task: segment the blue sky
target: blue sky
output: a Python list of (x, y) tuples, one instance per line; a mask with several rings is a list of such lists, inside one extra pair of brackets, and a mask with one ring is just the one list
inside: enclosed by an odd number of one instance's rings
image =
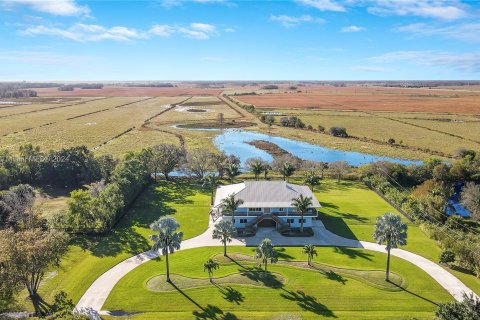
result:
[(323, 80), (480, 79), (480, 1), (440, 0), (343, 0), (247, 1), (214, 0), (102, 1), (60, 0), (52, 1), (28, 0), (0, 0), (0, 80), (260, 80)]

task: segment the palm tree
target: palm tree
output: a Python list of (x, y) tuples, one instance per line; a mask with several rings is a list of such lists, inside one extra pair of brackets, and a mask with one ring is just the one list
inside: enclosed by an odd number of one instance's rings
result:
[(210, 174), (203, 178), (203, 186), (206, 188), (210, 189), (211, 193), (211, 205), (213, 205), (214, 201), (214, 192), (219, 183), (220, 179), (220, 178), (218, 175), (214, 174)]
[(282, 173), (283, 179), (288, 181), (288, 179), (287, 178), (291, 176), (295, 172), (295, 168), (291, 163), (287, 162), (285, 163), (284, 163), (280, 170), (281, 175)]
[(382, 216), (376, 218), (375, 230), (373, 236), (377, 243), (380, 244), (386, 243), (387, 257), (386, 277), (385, 280), (389, 282), (390, 256), (390, 252), (391, 248), (396, 248), (400, 245), (406, 245), (407, 241), (407, 225), (401, 221), (401, 217), (392, 213), (386, 213)]
[(240, 173), (241, 173), (238, 165), (234, 163), (230, 163), (225, 169), (225, 172), (232, 183), (233, 183), (236, 176), (240, 175)]
[(226, 213), (231, 214), (232, 218), (232, 222), (233, 224), (234, 214), (238, 207), (245, 202), (241, 199), (235, 199), (235, 195), (232, 193), (223, 199), (221, 203), (221, 207), (223, 208), (222, 213)]
[(309, 266), (311, 266), (311, 263), (313, 259), (314, 254), (316, 256), (317, 256), (317, 252), (314, 245), (308, 244), (310, 245), (305, 245), (303, 249), (303, 253), (307, 255), (308, 263)]
[(321, 162), (320, 166), (321, 172), (321, 177), (319, 178), (324, 179), (324, 170), (327, 169), (328, 169), (328, 162)]
[(231, 242), (233, 237), (236, 233), (236, 229), (232, 221), (222, 220), (220, 222), (216, 224), (213, 230), (212, 234), (212, 238), (220, 240), (221, 242), (224, 246), (224, 256), (227, 256), (227, 243)]
[(251, 171), (253, 172), (255, 176), (255, 180), (258, 181), (258, 178), (260, 174), (264, 171), (264, 164), (260, 161), (255, 161), (251, 163), (250, 166)]
[(219, 268), (219, 264), (211, 259), (208, 259), (204, 264), (204, 271), (208, 272), (209, 277), (211, 283), (212, 282), (212, 278), (214, 270), (215, 270)]
[(314, 186), (319, 184), (319, 182), (320, 178), (318, 177), (314, 171), (310, 171), (306, 173), (305, 176), (304, 182), (310, 186), (313, 193), (314, 189)]
[(271, 171), (271, 168), (269, 164), (267, 163), (265, 163), (263, 168), (264, 178), (266, 180), (268, 179), (268, 175), (270, 169)]
[(274, 245), (272, 243), (270, 239), (266, 238), (261, 242), (256, 249), (255, 258), (258, 259), (262, 259), (262, 263), (264, 264), (265, 270), (266, 272), (267, 270), (267, 266), (269, 259), (271, 263), (273, 263), (278, 262), (277, 253), (274, 249)]
[(174, 218), (168, 217), (163, 217), (158, 220), (152, 223), (150, 226), (151, 229), (158, 234), (150, 235), (150, 239), (155, 242), (154, 243), (151, 250), (157, 251), (161, 250), (161, 254), (165, 256), (166, 266), (167, 282), (171, 282), (170, 278), (169, 263), (169, 254), (173, 254), (177, 250), (179, 250), (183, 235), (183, 232), (176, 232), (180, 225), (178, 223)]
[(292, 205), (301, 216), (301, 226), (300, 230), (302, 234), (303, 232), (304, 216), (307, 212), (308, 208), (312, 206), (312, 198), (310, 197), (306, 197), (302, 194), (297, 198), (292, 199)]

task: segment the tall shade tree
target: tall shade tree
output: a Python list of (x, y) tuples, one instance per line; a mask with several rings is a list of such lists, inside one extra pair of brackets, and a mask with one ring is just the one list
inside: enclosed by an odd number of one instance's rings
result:
[(231, 183), (233, 183), (236, 176), (237, 177), (241, 173), (238, 165), (234, 163), (229, 163), (225, 168), (225, 173), (229, 179)]
[(211, 205), (215, 204), (214, 203), (214, 193), (220, 181), (220, 177), (218, 175), (214, 174), (210, 174), (203, 178), (203, 186), (208, 189), (210, 190), (211, 196)]
[(264, 163), (262, 160), (258, 159), (249, 159), (250, 161), (247, 160), (247, 165), (250, 170), (251, 170), (255, 177), (255, 180), (258, 181), (259, 177), (259, 176), (264, 170)]
[(214, 166), (213, 163), (213, 154), (205, 149), (194, 149), (189, 152), (186, 157), (186, 161), (184, 167), (184, 171), (200, 180), (204, 178), (207, 173), (212, 171)]
[(219, 264), (211, 259), (210, 259), (206, 261), (203, 266), (204, 266), (204, 272), (208, 272), (210, 282), (212, 282), (212, 280), (213, 272), (219, 268)]
[(304, 182), (309, 185), (313, 193), (314, 190), (314, 187), (319, 184), (320, 180), (320, 179), (317, 174), (313, 171), (308, 171), (305, 175)]
[(180, 249), (180, 247), (183, 235), (183, 232), (178, 232), (176, 231), (180, 226), (177, 221), (173, 218), (169, 217), (163, 217), (158, 220), (152, 223), (150, 227), (153, 231), (157, 233), (150, 236), (150, 238), (154, 243), (151, 250), (157, 251), (161, 251), (162, 256), (165, 256), (166, 266), (167, 282), (171, 282), (170, 278), (169, 261), (169, 254), (173, 254), (175, 251)]
[(236, 232), (236, 229), (232, 221), (222, 220), (220, 222), (216, 224), (212, 233), (212, 238), (215, 239), (220, 240), (224, 247), (224, 256), (227, 256), (227, 243), (231, 242)]
[(184, 149), (175, 145), (171, 144), (160, 144), (152, 147), (151, 152), (152, 154), (150, 158), (150, 168), (156, 179), (156, 177), (159, 172), (163, 174), (166, 180), (169, 180), (169, 174), (176, 169), (184, 162), (186, 154)]
[(461, 195), (461, 203), (466, 209), (470, 211), (472, 219), (480, 220), (480, 184), (476, 184), (472, 182), (468, 182), (463, 188)]
[(317, 252), (315, 246), (310, 244), (306, 245), (305, 245), (303, 249), (303, 253), (307, 255), (307, 257), (308, 265), (311, 266), (312, 264), (313, 256), (317, 256)]
[(347, 174), (350, 168), (350, 167), (346, 161), (337, 161), (330, 163), (329, 167), (333, 174), (337, 176), (337, 183), (340, 183), (342, 175)]
[(392, 213), (385, 213), (383, 216), (377, 217), (373, 237), (378, 244), (386, 244), (387, 255), (387, 259), (386, 274), (385, 280), (389, 282), (390, 262), (390, 252), (392, 248), (396, 248), (400, 245), (406, 245), (407, 241), (407, 225), (401, 221), (401, 217)]
[(258, 246), (255, 251), (255, 258), (257, 259), (261, 259), (263, 264), (264, 264), (265, 271), (267, 271), (267, 266), (269, 260), (272, 263), (278, 262), (277, 253), (274, 248), (274, 246), (270, 239), (266, 238), (262, 240), (262, 241)]
[(37, 314), (45, 314), (48, 309), (38, 293), (39, 286), (44, 277), (46, 272), (53, 267), (58, 267), (62, 256), (68, 251), (68, 238), (66, 234), (62, 232), (54, 230), (46, 231), (39, 229), (31, 229), (15, 232), (8, 230), (0, 231), (0, 253), (2, 264), (7, 272), (26, 288)]
[(237, 210), (239, 206), (243, 204), (245, 202), (241, 199), (235, 199), (235, 195), (232, 193), (223, 199), (221, 203), (222, 210), (222, 214), (225, 213), (230, 214), (232, 218), (232, 222), (233, 224), (234, 214), (236, 210)]
[(288, 162), (287, 162), (283, 164), (284, 165), (280, 168), (280, 172), (282, 175), (284, 180), (288, 181), (288, 178), (293, 175), (296, 169), (294, 165)]
[(304, 226), (303, 228), (304, 222), (304, 216), (312, 205), (312, 198), (310, 197), (305, 197), (302, 193), (299, 197), (292, 199), (292, 205), (301, 216), (301, 226), (300, 230), (303, 234)]
[(465, 292), (463, 295), (462, 301), (458, 302), (457, 301), (444, 303), (439, 304), (437, 311), (435, 313), (435, 319), (440, 320), (480, 320), (480, 299), (472, 294), (468, 296)]

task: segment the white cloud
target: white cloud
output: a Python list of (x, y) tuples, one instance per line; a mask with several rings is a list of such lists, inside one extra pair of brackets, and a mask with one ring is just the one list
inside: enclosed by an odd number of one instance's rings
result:
[(436, 18), (446, 20), (454, 20), (467, 16), (466, 6), (459, 1), (455, 0), (375, 0), (366, 2), (372, 2), (368, 9), (369, 13), (380, 15), (397, 15), (404, 16), (411, 15), (430, 18)]
[(345, 7), (341, 4), (336, 1), (332, 0), (294, 0), (298, 3), (303, 5), (312, 7), (322, 11), (331, 11), (342, 12), (346, 11)]
[(77, 4), (75, 0), (2, 0), (3, 4), (8, 6), (21, 5), (25, 5), (36, 11), (37, 11), (54, 15), (64, 16), (87, 15), (90, 13), (90, 9), (86, 6), (82, 6)]
[(204, 40), (208, 39), (213, 35), (217, 34), (216, 28), (213, 24), (199, 23), (192, 23), (187, 26), (182, 26), (162, 25), (158, 24), (154, 25), (148, 30), (139, 30), (122, 26), (116, 26), (109, 28), (103, 26), (91, 24), (84, 24), (78, 23), (68, 28), (52, 27), (43, 25), (31, 26), (19, 32), (23, 35), (30, 36), (47, 35), (56, 36), (79, 42), (86, 42), (107, 40), (120, 41), (126, 42), (141, 39), (146, 39), (152, 36), (168, 37), (176, 33), (181, 34), (189, 38)]
[(151, 29), (149, 31), (150, 34), (157, 36), (164, 37), (168, 37), (172, 35), (175, 31), (175, 28), (169, 25), (153, 25)]
[(119, 26), (108, 28), (101, 26), (78, 23), (66, 29), (62, 29), (57, 27), (49, 27), (42, 25), (27, 28), (21, 32), (21, 34), (30, 36), (41, 35), (59, 36), (68, 39), (80, 42), (97, 41), (105, 40), (124, 41), (146, 38), (148, 36), (143, 32), (135, 29)]
[(215, 26), (210, 24), (200, 23), (191, 23), (190, 26), (193, 29), (208, 33), (216, 31), (215, 30)]
[(319, 23), (323, 23), (326, 21), (323, 19), (317, 18), (313, 18), (309, 15), (297, 16), (299, 17), (284, 15), (270, 15), (270, 20), (278, 22), (280, 22), (282, 26), (287, 27), (293, 27), (299, 24), (304, 23), (312, 23), (314, 22)]
[(447, 38), (456, 39), (471, 42), (480, 42), (480, 23), (468, 23), (445, 26), (438, 26), (430, 25), (423, 23), (417, 23), (413, 24), (402, 26), (395, 29), (397, 31), (402, 32), (409, 33), (415, 36), (441, 36)]
[(231, 28), (226, 28), (225, 30), (224, 28), (224, 32), (232, 33), (236, 31), (235, 29)]
[(353, 25), (351, 26), (345, 27), (341, 29), (341, 32), (349, 33), (350, 32), (358, 32), (366, 30), (364, 27), (362, 27)]
[(367, 61), (375, 63), (391, 63), (400, 61), (404, 61), (413, 64), (434, 67), (451, 67), (458, 70), (466, 72), (480, 72), (480, 52), (474, 53), (463, 53), (463, 54), (441, 51), (428, 50), (424, 51), (396, 51), (373, 57), (367, 59)]

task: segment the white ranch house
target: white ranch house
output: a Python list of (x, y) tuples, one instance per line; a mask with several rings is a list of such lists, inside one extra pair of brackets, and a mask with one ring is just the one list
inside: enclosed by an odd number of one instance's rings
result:
[[(241, 183), (217, 187), (214, 204), (212, 209), (214, 213), (222, 214), (222, 200), (233, 193), (236, 200), (240, 199), (244, 201), (235, 212), (233, 216), (235, 227), (239, 229), (265, 227), (291, 227), (296, 228), (301, 226), (301, 217), (292, 205), (292, 200), (302, 195), (311, 198), (312, 205), (304, 216), (304, 227), (312, 227), (312, 220), (318, 216), (317, 209), (321, 207), (311, 190), (307, 186), (288, 183), (284, 181), (246, 181)], [(224, 219), (231, 219), (230, 214), (225, 213)]]

